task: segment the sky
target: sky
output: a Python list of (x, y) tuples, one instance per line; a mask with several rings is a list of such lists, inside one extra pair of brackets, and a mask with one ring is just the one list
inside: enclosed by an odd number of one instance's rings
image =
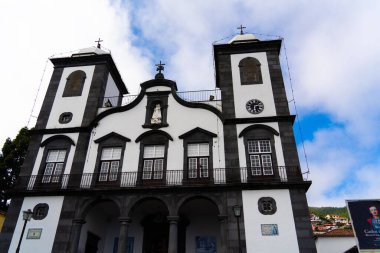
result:
[[(132, 95), (139, 93), (139, 84), (152, 78), (155, 72), (155, 64), (161, 60), (166, 64), (165, 77), (176, 81), (179, 91), (214, 89), (215, 85), (212, 44), (231, 38), (239, 32), (236, 28), (242, 24), (247, 27), (245, 32), (254, 34), (261, 40), (284, 38), (281, 59), (284, 78), (289, 100), (293, 98), (293, 91), (298, 114), (298, 122), (294, 127), (303, 171), (311, 170), (308, 179), (314, 181), (307, 194), (309, 206), (345, 206), (345, 199), (360, 199), (379, 198), (380, 152), (380, 67), (380, 35), (378, 27), (380, 23), (380, 0), (353, 0), (349, 1), (327, 0), (310, 1), (238, 0), (157, 0), (119, 1), (97, 0), (34, 1), (22, 0), (18, 1), (0, 0), (1, 64), (0, 99), (1, 103), (0, 146), (7, 137), (14, 138), (21, 127), (34, 127), (53, 68), (48, 58), (79, 49), (96, 45), (95, 40), (101, 37), (103, 47), (110, 50), (123, 79)], [(290, 102), (291, 110), (295, 113), (294, 103)]]

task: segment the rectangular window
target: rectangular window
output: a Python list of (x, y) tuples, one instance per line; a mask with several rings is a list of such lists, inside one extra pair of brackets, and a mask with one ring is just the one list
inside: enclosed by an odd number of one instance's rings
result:
[(207, 143), (198, 143), (196, 144), (188, 144), (187, 148), (188, 166), (188, 178), (205, 178), (209, 177), (209, 144)]
[(163, 178), (164, 166), (165, 146), (163, 145), (153, 145), (151, 146), (145, 146), (144, 148), (143, 159), (143, 170), (142, 179), (161, 179)]
[(271, 152), (272, 154), (270, 140), (249, 140), (247, 144), (251, 169), (251, 172), (252, 176), (269, 175), (273, 175), (272, 157)]
[(99, 181), (116, 181), (118, 176), (120, 161), (122, 152), (122, 148), (120, 147), (111, 147), (107, 148), (102, 148), (101, 160), (100, 164)]
[(49, 150), (47, 155), (45, 169), (44, 174), (42, 179), (42, 183), (51, 183), (49, 182), (55, 183), (59, 182), (64, 168), (64, 163), (66, 155), (66, 150)]

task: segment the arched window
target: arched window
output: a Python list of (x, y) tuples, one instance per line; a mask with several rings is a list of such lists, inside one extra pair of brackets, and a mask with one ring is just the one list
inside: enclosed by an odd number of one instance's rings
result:
[(241, 84), (243, 85), (256, 84), (260, 84), (264, 82), (262, 82), (261, 65), (260, 63), (256, 58), (248, 57), (243, 59), (239, 62), (240, 76)]
[(86, 76), (85, 72), (80, 70), (78, 70), (73, 72), (68, 76), (67, 80), (63, 94), (63, 97), (77, 96), (81, 96)]

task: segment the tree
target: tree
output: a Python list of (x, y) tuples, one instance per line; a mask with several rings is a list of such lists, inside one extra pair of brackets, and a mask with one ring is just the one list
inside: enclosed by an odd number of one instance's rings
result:
[(9, 198), (7, 196), (6, 191), (14, 187), (22, 165), (24, 161), (28, 147), (30, 136), (28, 128), (25, 127), (20, 130), (15, 139), (11, 140), (10, 138), (7, 138), (3, 146), (2, 151), (2, 155), (0, 155), (0, 210), (6, 211), (8, 207), (9, 203), (8, 202)]

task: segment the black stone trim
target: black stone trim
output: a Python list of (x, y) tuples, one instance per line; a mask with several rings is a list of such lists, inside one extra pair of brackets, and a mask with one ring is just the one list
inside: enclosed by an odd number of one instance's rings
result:
[(146, 90), (155, 86), (161, 86), (170, 87), (172, 91), (173, 90), (177, 91), (177, 87), (176, 82), (173, 81), (168, 79), (152, 79), (145, 82), (140, 85), (143, 90)]
[[(224, 139), (225, 161), (225, 167), (228, 168), (239, 168), (240, 166), (239, 155), (238, 145), (238, 141), (236, 125), (224, 125), (223, 128)], [(240, 170), (238, 169), (236, 170), (228, 170), (226, 173), (226, 180), (228, 183), (233, 182), (240, 182)]]
[[(86, 132), (80, 132), (78, 138), (76, 147), (70, 173), (71, 174), (75, 175), (75, 174), (79, 175), (83, 173), (83, 171), (89, 146), (90, 141), (91, 133), (90, 131)], [(76, 177), (70, 177), (69, 180), (68, 184), (73, 185), (77, 185), (79, 188), (80, 182), (80, 178)]]
[(59, 123), (62, 124), (66, 124), (70, 122), (71, 122), (73, 115), (71, 112), (65, 112), (61, 114), (59, 118)]
[(141, 134), (141, 135), (136, 138), (135, 142), (137, 143), (141, 141), (143, 139), (153, 135), (159, 135), (164, 137), (169, 140), (173, 141), (173, 138), (167, 133), (161, 130), (151, 130), (146, 132), (145, 132)]
[(273, 116), (267, 117), (247, 118), (227, 118), (224, 120), (224, 124), (227, 125), (241, 124), (250, 123), (255, 123), (274, 122), (291, 122), (293, 125), (296, 117), (295, 115), (288, 115), (286, 116)]
[(296, 231), (297, 238), (298, 240), (299, 252), (307, 252), (316, 253), (316, 247), (315, 242), (313, 238), (313, 234), (310, 219), (307, 201), (306, 196), (306, 189), (298, 188), (289, 189), (289, 191), (291, 202)]
[[(255, 52), (263, 52), (272, 51), (279, 55), (281, 48), (282, 40), (273, 40), (269, 41), (254, 41), (250, 43), (228, 44), (221, 44), (213, 46), (214, 50), (215, 69), (217, 73), (220, 73), (221, 66), (219, 58), (223, 55), (237, 54)], [(216, 77), (216, 87), (220, 86), (221, 77), (217, 74)]]
[(62, 140), (69, 142), (71, 145), (75, 146), (75, 142), (69, 137), (64, 135), (57, 135), (50, 137), (43, 141), (40, 145), (40, 147), (43, 147), (49, 144), (49, 143), (57, 141)]
[(45, 96), (35, 127), (37, 129), (42, 129), (46, 127), (51, 111), (56, 95), (63, 71), (63, 67), (61, 68), (55, 68), (51, 77), (51, 79), (47, 90)]
[(49, 209), (49, 205), (46, 203), (38, 203), (33, 209), (33, 219), (36, 220), (43, 220), (48, 214)]
[(183, 139), (187, 138), (192, 135), (196, 133), (201, 133), (205, 135), (207, 135), (211, 137), (217, 137), (217, 135), (211, 132), (201, 128), (197, 127), (179, 136), (179, 139)]
[(279, 134), (276, 130), (269, 126), (260, 124), (254, 124), (256, 125), (252, 125), (245, 128), (241, 131), (238, 137), (240, 138), (246, 134), (248, 132), (252, 130), (259, 129), (266, 129), (268, 131), (272, 132), (274, 135), (279, 136)]
[(59, 134), (70, 133), (87, 132), (91, 132), (92, 129), (89, 127), (73, 127), (71, 128), (62, 128), (44, 129), (31, 129), (30, 131), (31, 135), (36, 134)]
[(55, 68), (59, 68), (79, 66), (97, 65), (102, 64), (106, 64), (116, 85), (120, 91), (124, 94), (129, 94), (128, 90), (124, 83), (118, 70), (110, 54), (105, 54), (101, 55), (97, 55), (87, 56), (76, 57), (54, 58), (50, 58), (50, 60), (53, 64)]
[[(277, 209), (276, 201), (271, 197), (261, 197), (258, 201), (258, 208), (259, 212), (263, 214), (264, 215), (274, 215), (272, 214), (276, 213)], [(269, 202), (271, 204), (272, 208), (271, 210), (265, 210), (264, 206), (264, 202)]]
[(93, 141), (96, 143), (99, 143), (104, 141), (105, 140), (110, 138), (114, 138), (119, 139), (125, 142), (129, 142), (132, 141), (128, 138), (114, 132), (112, 132), (108, 134)]

